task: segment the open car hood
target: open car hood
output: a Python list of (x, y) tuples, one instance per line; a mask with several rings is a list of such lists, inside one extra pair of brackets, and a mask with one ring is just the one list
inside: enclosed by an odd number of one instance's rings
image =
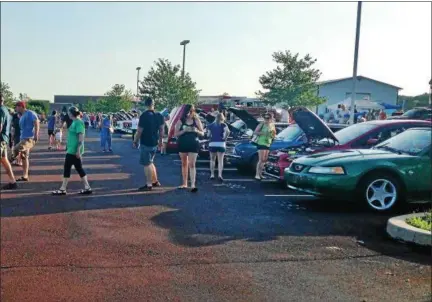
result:
[(303, 130), (306, 135), (308, 139), (319, 139), (328, 138), (333, 140), (338, 141), (331, 130), (318, 116), (308, 109), (304, 107), (297, 107), (292, 110), (292, 116), (295, 121), (299, 127)]
[(259, 123), (258, 120), (251, 115), (245, 110), (236, 108), (235, 107), (231, 107), (227, 110), (233, 113), (246, 124), (247, 128), (252, 129), (250, 130), (255, 130)]

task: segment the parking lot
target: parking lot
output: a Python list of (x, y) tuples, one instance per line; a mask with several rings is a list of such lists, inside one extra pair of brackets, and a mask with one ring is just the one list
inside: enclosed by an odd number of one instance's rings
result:
[[(323, 200), (285, 189), (273, 181), (255, 182), (250, 175), (238, 173), (234, 167), (226, 167), (223, 184), (209, 181), (208, 162), (199, 160), (197, 177), (199, 192), (194, 194), (176, 189), (180, 182), (180, 162), (177, 155), (157, 156), (156, 162), (162, 187), (149, 192), (136, 191), (143, 181), (142, 167), (138, 165), (138, 151), (131, 148), (130, 138), (114, 138), (114, 154), (100, 153), (98, 134), (93, 130), (88, 134), (87, 153), (84, 160), (94, 192), (92, 196), (73, 195), (81, 186), (77, 175), (72, 176), (68, 197), (52, 197), (49, 192), (59, 186), (64, 153), (46, 151), (46, 139), (39, 143), (31, 157), (30, 183), (22, 184), (17, 192), (2, 193), (1, 212), (1, 292), (3, 301), (57, 301), (61, 299), (71, 301), (307, 301), (426, 301), (430, 299), (431, 269), (430, 250), (419, 249), (390, 240), (384, 232), (388, 215), (374, 214), (352, 203), (349, 195), (344, 202)], [(413, 205), (408, 211), (422, 209)]]

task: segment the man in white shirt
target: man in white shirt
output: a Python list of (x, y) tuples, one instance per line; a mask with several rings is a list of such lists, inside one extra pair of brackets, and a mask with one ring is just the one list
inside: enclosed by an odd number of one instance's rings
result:
[(134, 113), (133, 116), (131, 123), (132, 136), (132, 140), (134, 141), (135, 135), (137, 131), (139, 121), (138, 114), (136, 113)]

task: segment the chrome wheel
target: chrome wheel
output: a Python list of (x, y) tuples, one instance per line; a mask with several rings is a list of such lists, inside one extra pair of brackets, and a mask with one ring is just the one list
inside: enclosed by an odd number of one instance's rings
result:
[(366, 198), (368, 203), (372, 208), (376, 210), (383, 211), (390, 209), (395, 203), (397, 199), (397, 190), (395, 185), (390, 180), (384, 179), (376, 179), (370, 183), (366, 190)]

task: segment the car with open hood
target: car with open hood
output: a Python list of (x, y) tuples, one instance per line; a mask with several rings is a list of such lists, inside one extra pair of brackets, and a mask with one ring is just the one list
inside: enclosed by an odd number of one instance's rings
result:
[[(334, 138), (331, 129), (318, 118), (315, 114), (305, 107), (299, 107), (294, 110), (297, 113), (293, 115), (294, 123), (290, 124), (277, 134), (270, 147), (271, 152), (272, 151), (283, 149), (291, 147), (300, 147), (306, 143), (307, 139), (304, 130), (308, 131), (309, 137), (313, 138), (317, 137), (324, 138), (322, 137)], [(227, 162), (233, 164), (240, 170), (249, 169), (253, 169), (256, 165), (258, 161), (258, 153), (257, 146), (249, 139), (237, 143), (231, 152), (227, 152), (226, 156)], [(321, 125), (321, 128), (316, 125), (318, 123), (324, 125), (324, 129)], [(314, 119), (310, 119), (312, 115)], [(339, 125), (336, 127), (344, 127)]]
[(288, 187), (291, 189), (309, 193), (319, 197), (330, 197), (334, 199), (353, 201), (358, 201), (376, 211), (383, 212), (391, 210), (405, 201), (418, 200), (424, 200), (430, 202), (432, 177), (431, 162), (431, 126), (409, 129), (379, 144), (371, 149), (353, 149), (319, 153), (295, 159), (285, 173), (285, 177)]
[[(265, 175), (282, 181), (284, 180), (284, 171), (291, 163), (294, 159), (319, 152), (336, 151), (350, 149), (368, 149), (387, 139), (392, 137), (408, 129), (415, 127), (431, 126), (431, 122), (418, 120), (375, 120), (356, 124), (349, 126), (334, 133), (332, 139), (329, 134), (327, 138), (315, 139), (309, 139), (309, 141), (301, 146), (294, 146), (277, 151), (270, 154), (265, 167)], [(322, 134), (327, 133), (328, 128), (315, 114), (308, 114), (309, 118), (314, 121), (315, 127), (322, 127)], [(305, 133), (308, 133), (308, 129), (305, 128)]]

